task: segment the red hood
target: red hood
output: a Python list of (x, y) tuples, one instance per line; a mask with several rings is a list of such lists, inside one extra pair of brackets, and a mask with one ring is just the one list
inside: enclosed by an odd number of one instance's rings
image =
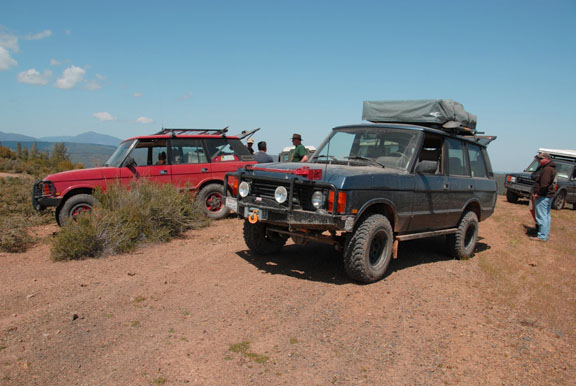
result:
[(98, 179), (102, 179), (109, 175), (114, 174), (116, 168), (108, 167), (98, 167), (96, 168), (82, 169), (78, 169), (66, 171), (49, 175), (43, 179), (45, 180), (49, 180), (53, 182), (62, 182), (73, 181), (77, 182), (82, 181)]

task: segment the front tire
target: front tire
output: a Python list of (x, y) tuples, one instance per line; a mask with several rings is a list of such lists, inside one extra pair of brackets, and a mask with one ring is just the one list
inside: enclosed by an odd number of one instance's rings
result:
[(77, 216), (83, 213), (92, 211), (93, 208), (97, 200), (90, 194), (77, 194), (72, 196), (65, 201), (61, 207), (61, 208), (56, 210), (57, 218), (58, 225), (62, 226), (66, 224), (70, 219), (75, 220)]
[(477, 242), (479, 225), (477, 215), (473, 212), (467, 212), (462, 218), (459, 223), (457, 232), (447, 236), (448, 245), (451, 253), (455, 258), (462, 259), (467, 259), (473, 256)]
[(202, 213), (208, 217), (214, 219), (221, 219), (225, 217), (229, 214), (229, 209), (224, 204), (224, 196), (225, 194), (223, 185), (218, 184), (209, 184), (200, 190), (198, 194), (197, 199), (200, 204)]
[(348, 276), (357, 281), (365, 283), (372, 283), (381, 279), (384, 275), (391, 259), (394, 240), (392, 228), (388, 219), (384, 215), (376, 214), (365, 218), (357, 228), (347, 243), (344, 254), (344, 264)]
[(250, 250), (257, 254), (262, 255), (278, 252), (282, 249), (286, 241), (286, 239), (282, 237), (277, 233), (273, 232), (268, 232), (266, 224), (259, 222), (252, 224), (246, 219), (244, 223), (243, 233), (244, 239), (246, 244)]
[(519, 195), (509, 190), (507, 190), (506, 193), (506, 197), (508, 202), (513, 203), (517, 203), (519, 198)]

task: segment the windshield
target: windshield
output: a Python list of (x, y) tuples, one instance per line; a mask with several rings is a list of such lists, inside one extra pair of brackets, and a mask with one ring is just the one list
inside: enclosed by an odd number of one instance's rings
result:
[(322, 163), (345, 164), (355, 166), (391, 167), (405, 170), (409, 165), (421, 134), (419, 131), (376, 127), (337, 128), (315, 153), (311, 162)]
[(120, 144), (119, 146), (104, 165), (105, 166), (120, 167), (126, 156), (128, 152), (135, 140), (130, 141), (126, 141)]

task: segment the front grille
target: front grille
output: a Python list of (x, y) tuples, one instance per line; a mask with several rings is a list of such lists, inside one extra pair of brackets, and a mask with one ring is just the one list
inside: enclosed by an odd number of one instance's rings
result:
[(523, 184), (526, 185), (533, 185), (533, 181), (529, 178), (519, 176), (518, 178), (517, 176), (517, 183)]
[[(278, 181), (254, 180), (251, 185), (250, 196), (274, 199), (274, 195), (275, 191), (278, 186), (284, 186), (290, 192), (290, 181)], [(294, 186), (294, 190), (292, 200), (292, 205), (293, 209), (314, 210), (311, 203), (311, 198), (314, 191), (314, 186), (309, 185), (305, 185), (298, 181), (295, 181)], [(287, 208), (289, 205), (288, 199), (282, 206)]]

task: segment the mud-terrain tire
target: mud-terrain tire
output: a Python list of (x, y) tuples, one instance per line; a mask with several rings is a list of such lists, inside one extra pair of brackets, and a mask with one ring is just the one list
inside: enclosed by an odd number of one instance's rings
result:
[(260, 222), (252, 224), (247, 220), (244, 221), (243, 234), (245, 242), (249, 249), (256, 254), (261, 255), (269, 254), (279, 252), (283, 247), (287, 240), (276, 233), (268, 232), (266, 224)]
[(213, 183), (206, 186), (199, 191), (197, 198), (202, 213), (208, 217), (214, 219), (221, 219), (225, 217), (229, 214), (229, 209), (224, 204), (224, 199), (225, 193), (223, 185)]
[(457, 233), (448, 235), (447, 238), (448, 247), (452, 256), (458, 259), (467, 259), (473, 256), (476, 246), (478, 238), (478, 233), (479, 225), (477, 215), (473, 212), (469, 210), (461, 219), (458, 225)]
[(63, 204), (60, 209), (56, 211), (58, 225), (62, 226), (66, 224), (70, 219), (75, 219), (80, 213), (91, 211), (96, 203), (96, 200), (94, 196), (90, 194), (77, 194), (68, 198)]
[(372, 283), (381, 279), (384, 275), (391, 259), (394, 240), (393, 231), (390, 222), (385, 216), (378, 214), (374, 214), (364, 219), (357, 227), (354, 233), (350, 238), (347, 243), (344, 254), (344, 265), (348, 276), (354, 280), (365, 283)]
[(559, 210), (563, 209), (565, 205), (566, 193), (563, 189), (555, 196), (553, 200), (552, 207), (554, 209)]
[(509, 190), (506, 190), (506, 197), (508, 202), (513, 203), (517, 203), (519, 198), (518, 194), (515, 193)]

